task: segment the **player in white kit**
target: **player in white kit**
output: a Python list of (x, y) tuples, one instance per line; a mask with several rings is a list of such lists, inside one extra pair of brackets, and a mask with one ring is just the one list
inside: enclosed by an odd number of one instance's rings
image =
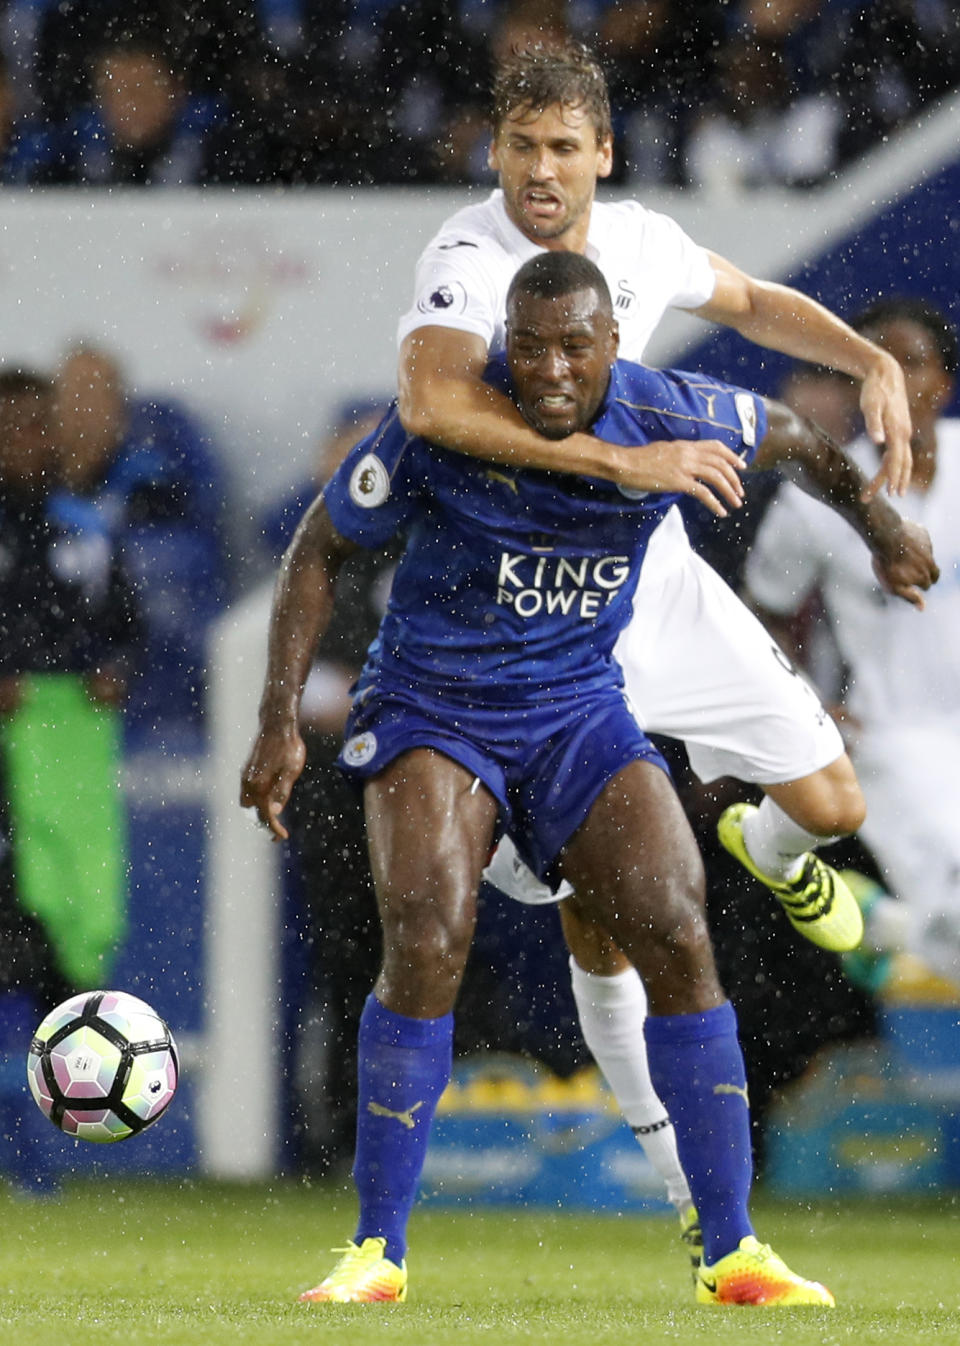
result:
[[(596, 203), (596, 183), (612, 169), (612, 139), (605, 77), (587, 50), (575, 45), (516, 53), (502, 66), (495, 83), (491, 165), (499, 174), (500, 191), (452, 216), (428, 245), (418, 263), (413, 304), (400, 321), (399, 408), (406, 428), (432, 441), (505, 464), (569, 470), (571, 449), (579, 453), (579, 470), (636, 490), (680, 490), (723, 516), (716, 489), (729, 484), (727, 470), (705, 442), (628, 452), (581, 433), (566, 440), (564, 459), (480, 378), (489, 354), (504, 347), (505, 291), (517, 267), (544, 247), (585, 252), (601, 269), (612, 293), (624, 357), (637, 360), (667, 307), (683, 307), (793, 356), (830, 365), (862, 381), (861, 407), (870, 436), (887, 447), (869, 489), (905, 490), (910, 474), (910, 421), (898, 362), (798, 291), (753, 279), (693, 242), (673, 221), (634, 202)], [(763, 786), (767, 796), (757, 810), (739, 804), (723, 822), (723, 843), (782, 900), (794, 924), (817, 942), (836, 949), (855, 945), (863, 928), (854, 898), (812, 849), (858, 828), (864, 813), (862, 793), (837, 731), (815, 697), (772, 651), (770, 638), (691, 548), (676, 508), (655, 532), (634, 604), (634, 617), (618, 648), (631, 700), (643, 728), (684, 740), (693, 766), (705, 781), (725, 773)], [(689, 1226), (688, 1194), (663, 1108), (649, 1083), (642, 1028), (647, 1003), (641, 982), (605, 931), (586, 921), (570, 899), (561, 904), (564, 930), (572, 951), (573, 988), (584, 1038)]]
[[(960, 984), (960, 837), (956, 762), (960, 753), (960, 420), (940, 417), (955, 392), (958, 354), (956, 335), (944, 316), (923, 300), (893, 299), (873, 306), (854, 324), (903, 361), (914, 428), (914, 470), (910, 489), (900, 505), (903, 515), (927, 528), (935, 548), (943, 578), (927, 598), (924, 615), (890, 600), (878, 584), (861, 543), (847, 526), (833, 526), (821, 505), (786, 483), (762, 523), (744, 575), (752, 596), (770, 615), (782, 619), (794, 613), (813, 589), (819, 589), (841, 659), (850, 672), (845, 707), (850, 717), (851, 750), (869, 807), (861, 833), (908, 920), (903, 934), (906, 949), (941, 976)], [(876, 446), (860, 438), (847, 451), (868, 474), (876, 463)], [(884, 949), (884, 931), (878, 930), (878, 947)]]

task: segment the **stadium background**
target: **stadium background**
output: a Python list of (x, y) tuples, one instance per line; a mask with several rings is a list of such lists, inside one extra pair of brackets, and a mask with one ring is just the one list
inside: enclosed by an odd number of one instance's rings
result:
[[(232, 547), (242, 597), (212, 631), (208, 736), (201, 739), (171, 726), (128, 758), (126, 776), (133, 851), (132, 928), (112, 980), (149, 1000), (168, 1019), (185, 1047), (184, 1097), (156, 1135), (110, 1156), (109, 1166), (181, 1171), (196, 1167), (216, 1176), (264, 1177), (283, 1163), (284, 1116), (282, 1007), (288, 990), (277, 852), (236, 806), (238, 771), (253, 729), (269, 580), (248, 558), (256, 508), (303, 472), (313, 445), (344, 399), (391, 389), (394, 375), (396, 316), (407, 306), (413, 261), (432, 230), (470, 191), (366, 188), (273, 193), (170, 189), (161, 194), (6, 191), (0, 201), (0, 284), (7, 321), (0, 325), (0, 358), (49, 366), (66, 340), (99, 339), (121, 353), (132, 382), (175, 395), (207, 423), (224, 457), (231, 497)], [(644, 192), (648, 204), (672, 214), (691, 234), (758, 275), (793, 282), (844, 314), (882, 293), (929, 296), (960, 322), (958, 100), (953, 98), (817, 192), (766, 190), (721, 200), (688, 192)], [(771, 393), (785, 366), (727, 334), (704, 336), (701, 325), (679, 318), (665, 325), (650, 353), (651, 362), (704, 367)], [(68, 1166), (105, 1164), (105, 1158), (69, 1150)]]

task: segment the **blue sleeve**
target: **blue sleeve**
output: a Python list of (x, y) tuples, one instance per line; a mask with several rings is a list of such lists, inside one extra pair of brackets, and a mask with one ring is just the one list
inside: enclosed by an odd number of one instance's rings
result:
[(718, 439), (743, 457), (747, 464), (751, 463), (766, 433), (767, 421), (764, 399), (759, 395), (744, 388), (729, 384), (702, 374), (669, 369), (660, 373), (668, 385), (673, 385), (679, 405), (689, 405), (696, 427), (696, 433), (684, 434), (674, 431), (676, 438), (705, 439)]
[(766, 432), (766, 415), (763, 399), (756, 394), (702, 374), (676, 370), (656, 370), (621, 360), (614, 366), (610, 392), (604, 412), (593, 427), (593, 434), (625, 444), (640, 444), (658, 440), (685, 440), (718, 439), (750, 462)]
[(406, 528), (420, 509), (427, 469), (420, 441), (408, 435), (401, 423), (394, 403), (374, 431), (354, 446), (323, 489), (323, 499), (335, 528), (342, 536), (366, 548), (376, 548), (384, 545)]

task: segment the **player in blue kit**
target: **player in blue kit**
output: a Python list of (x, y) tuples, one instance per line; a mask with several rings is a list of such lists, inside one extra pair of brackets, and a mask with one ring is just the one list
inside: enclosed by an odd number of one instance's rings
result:
[[(298, 697), (333, 604), (335, 570), (355, 545), (376, 546), (401, 529), (408, 539), (390, 602), (357, 688), (340, 763), (363, 782), (367, 832), (384, 934), (383, 965), (360, 1022), (357, 1151), (354, 1169), (361, 1213), (354, 1239), (330, 1276), (301, 1298), (314, 1302), (400, 1300), (406, 1297), (406, 1225), (417, 1190), (434, 1108), (448, 1081), (452, 1043), (452, 1012), (474, 928), (476, 895), (492, 841), (507, 827), (527, 863), (540, 876), (569, 879), (591, 917), (615, 934), (650, 996), (646, 1031), (653, 1080), (676, 1128), (679, 1151), (703, 1225), (704, 1265), (698, 1270), (697, 1300), (720, 1303), (833, 1304), (825, 1287), (801, 1278), (755, 1238), (747, 1208), (752, 1168), (744, 1070), (734, 1014), (718, 982), (704, 912), (704, 873), (693, 836), (661, 758), (630, 712), (612, 645), (627, 620), (648, 537), (678, 496), (621, 492), (615, 485), (557, 473), (493, 469), (405, 434), (395, 410), (354, 450), (307, 514), (284, 558), (271, 623), (260, 729), (243, 774), (241, 800), (282, 838), (279, 818), (304, 759)], [(493, 384), (512, 391), (525, 418), (558, 440), (586, 426), (622, 444), (699, 437), (703, 476), (732, 504), (740, 489), (737, 472), (764, 441), (764, 453), (776, 457), (792, 436), (810, 451), (822, 448), (813, 430), (774, 403), (775, 430), (768, 436), (767, 403), (727, 384), (616, 363), (616, 328), (603, 275), (583, 255), (544, 252), (520, 269), (509, 294), (508, 371), (501, 363), (487, 372)], [(888, 504), (855, 505), (864, 480), (835, 454), (846, 497), (887, 537), (891, 572), (902, 562), (903, 526)]]

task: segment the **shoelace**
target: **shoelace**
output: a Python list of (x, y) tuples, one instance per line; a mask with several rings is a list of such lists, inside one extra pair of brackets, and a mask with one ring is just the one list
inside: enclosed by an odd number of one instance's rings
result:
[(342, 1259), (326, 1279), (326, 1283), (332, 1286), (340, 1284), (347, 1276), (355, 1271), (358, 1262), (362, 1265), (378, 1260), (381, 1254), (372, 1249), (365, 1251), (358, 1245), (351, 1243), (344, 1247), (332, 1248), (331, 1252), (343, 1254)]

